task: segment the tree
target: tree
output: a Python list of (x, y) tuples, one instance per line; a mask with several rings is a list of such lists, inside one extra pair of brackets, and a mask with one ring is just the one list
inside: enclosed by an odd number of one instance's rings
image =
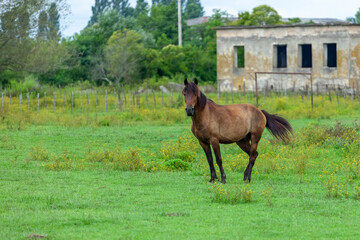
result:
[[(21, 71), (27, 70), (27, 62), (29, 58), (29, 55), (33, 49), (33, 42), (34, 40), (32, 36), (36, 36), (40, 31), (40, 36), (45, 36), (46, 31), (45, 22), (47, 21), (46, 12), (52, 2), (55, 2), (62, 7), (57, 10), (60, 12), (65, 12), (65, 4), (63, 0), (39, 0), (35, 1), (13, 0), (1, 0), (0, 5), (0, 73), (2, 70)], [(44, 20), (43, 24), (40, 22)], [(44, 10), (45, 14), (42, 13)]]
[(186, 19), (190, 19), (200, 17), (202, 17), (204, 14), (203, 8), (200, 2), (200, 0), (187, 0), (185, 7), (184, 14), (184, 18)]
[(171, 4), (171, 3), (176, 1), (177, 3), (177, 0), (152, 0), (152, 5), (167, 5)]
[(109, 39), (105, 51), (106, 64), (106, 68), (109, 72), (109, 76), (113, 78), (115, 83), (119, 83), (121, 81), (125, 83), (134, 83), (132, 80), (139, 78), (140, 63), (143, 58), (144, 48), (141, 42), (141, 35), (132, 30), (126, 30), (122, 31), (116, 31)]
[(300, 18), (289, 18), (288, 21), (288, 23), (293, 24), (298, 24), (302, 22)]
[(173, 45), (168, 45), (161, 49), (160, 53), (161, 65), (161, 70), (163, 73), (163, 75), (169, 76), (171, 77), (178, 73), (187, 73), (188, 71), (184, 59), (185, 61), (185, 55), (182, 49), (182, 47)]
[(100, 15), (104, 13), (104, 11), (110, 7), (110, 3), (109, 0), (95, 0), (95, 4), (96, 5), (92, 6), (92, 15), (88, 23), (88, 26), (90, 26), (97, 22)]
[(134, 16), (136, 17), (140, 15), (144, 15), (148, 13), (149, 9), (149, 7), (148, 3), (144, 0), (137, 0), (134, 12)]
[(37, 37), (40, 39), (46, 40), (48, 36), (49, 29), (48, 28), (48, 16), (46, 12), (47, 11), (43, 11), (45, 10), (41, 11), (39, 15), (38, 26), (38, 30)]
[(355, 17), (347, 17), (346, 21), (353, 23), (355, 23), (360, 24), (360, 8), (359, 8), (355, 15)]
[(95, 4), (92, 8), (92, 15), (90, 20), (88, 23), (88, 27), (98, 22), (100, 16), (114, 10), (121, 16), (127, 17), (135, 15), (134, 14), (134, 9), (130, 6), (129, 1), (130, 0), (95, 0)]
[(52, 2), (49, 9), (49, 12), (48, 17), (49, 15), (48, 22), (48, 39), (53, 40), (60, 40), (61, 35), (60, 32), (60, 16), (57, 8), (57, 4), (54, 2)]
[(133, 16), (134, 14), (134, 10), (130, 5), (129, 0), (112, 0), (112, 9), (116, 10), (120, 15), (126, 17)]
[[(149, 16), (145, 15), (137, 17), (138, 21), (144, 30), (152, 33), (154, 39), (159, 39), (164, 40), (164, 33), (167, 39), (169, 39), (171, 44), (177, 44), (178, 40), (178, 32), (177, 23), (178, 19), (177, 12), (177, 6), (176, 1), (172, 1), (169, 5), (160, 4), (156, 5), (152, 5)], [(164, 46), (158, 46), (160, 48)]]
[(255, 7), (252, 12), (251, 15), (248, 11), (240, 13), (238, 17), (238, 20), (230, 24), (231, 25), (247, 25), (245, 26), (253, 25), (262, 26), (267, 25), (271, 25), (282, 24), (281, 20), (281, 16), (278, 14), (276, 10), (267, 5), (260, 5), (262, 6)]

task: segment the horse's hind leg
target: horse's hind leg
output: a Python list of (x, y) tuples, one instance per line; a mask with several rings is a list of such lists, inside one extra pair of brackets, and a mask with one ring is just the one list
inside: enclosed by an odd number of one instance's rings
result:
[(222, 159), (221, 154), (219, 141), (217, 140), (215, 140), (211, 142), (211, 145), (214, 151), (215, 156), (216, 158), (216, 162), (219, 167), (221, 175), (221, 183), (225, 184), (226, 182), (226, 175), (223, 168), (222, 163)]
[(257, 148), (259, 142), (261, 138), (261, 135), (252, 134), (251, 139), (250, 156), (249, 160), (249, 164), (248, 171), (244, 173), (244, 177), (245, 181), (251, 182), (251, 177), (252, 169), (255, 163), (256, 159), (258, 155)]
[(209, 165), (211, 174), (211, 178), (209, 182), (214, 182), (216, 178), (217, 179), (218, 179), (216, 173), (213, 162), (213, 156), (212, 158), (211, 148), (209, 144), (204, 143), (200, 141), (199, 142), (203, 149), (206, 155), (207, 160)]
[[(251, 175), (252, 169), (255, 163), (255, 161), (258, 155), (257, 148), (257, 146), (260, 140), (261, 136), (261, 134), (259, 138), (259, 136), (255, 134), (250, 134), (252, 135), (248, 135), (247, 138), (244, 139), (238, 142), (237, 143), (238, 146), (245, 152), (249, 155), (249, 162), (244, 172), (244, 181), (246, 181), (250, 182), (251, 180)], [(251, 145), (250, 142), (250, 138), (251, 140)]]

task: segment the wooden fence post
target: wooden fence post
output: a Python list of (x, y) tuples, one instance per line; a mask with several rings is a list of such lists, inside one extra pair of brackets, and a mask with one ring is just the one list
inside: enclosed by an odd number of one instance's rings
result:
[(30, 112), (30, 97), (29, 93), (27, 93), (27, 97), (28, 109)]
[(20, 112), (22, 109), (21, 110), (22, 107), (22, 93), (20, 93), (19, 100)]
[(9, 96), (10, 98), (10, 105), (12, 105), (12, 96), (11, 92)]
[(71, 97), (71, 113), (73, 113), (74, 101), (74, 93), (72, 90)]
[(108, 109), (108, 101), (107, 94), (107, 90), (105, 90), (105, 109), (106, 113)]
[(155, 109), (156, 107), (156, 99), (155, 95), (154, 90), (152, 90), (154, 102)]
[(2, 92), (2, 110), (4, 110), (4, 92)]
[(37, 111), (39, 114), (39, 95), (41, 94), (37, 93)]
[(54, 112), (56, 112), (56, 95), (54, 91), (53, 94), (53, 100), (54, 108)]
[(121, 93), (122, 92), (118, 91), (118, 96), (117, 94), (118, 100), (118, 107), (121, 112), (122, 110), (122, 106)]
[(80, 113), (82, 113), (83, 107), (83, 101), (82, 94), (82, 90), (80, 90)]
[(126, 107), (126, 94), (124, 89), (123, 88), (123, 92), (124, 106), (124, 110)]
[(46, 95), (46, 91), (44, 94), (44, 105), (46, 109), (47, 107)]
[(66, 92), (64, 89), (63, 102), (63, 109), (65, 112), (66, 102)]
[(87, 107), (88, 111), (90, 111), (90, 107), (89, 96), (88, 90), (86, 90), (87, 103)]
[(95, 89), (95, 94), (96, 100), (95, 98), (96, 106), (96, 114), (98, 111), (98, 95), (96, 90)]
[(171, 106), (173, 106), (173, 92), (171, 90)]
[(117, 108), (117, 98), (115, 88), (114, 90), (114, 108), (115, 112)]
[(164, 93), (165, 92), (161, 91), (162, 95), (162, 107), (164, 107)]
[(140, 93), (136, 93), (136, 99), (139, 110), (141, 107), (141, 97)]

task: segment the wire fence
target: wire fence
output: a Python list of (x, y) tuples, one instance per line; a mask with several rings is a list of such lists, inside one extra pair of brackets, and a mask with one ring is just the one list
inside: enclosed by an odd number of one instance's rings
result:
[[(57, 89), (52, 92), (32, 92), (15, 94), (6, 92), (1, 92), (1, 112), (5, 112), (12, 109), (27, 110), (33, 112), (38, 112), (44, 109), (55, 112), (69, 112), (73, 113), (100, 112), (120, 112), (135, 108), (142, 109), (173, 108), (180, 108), (184, 106), (184, 99), (180, 91), (165, 92), (161, 91), (146, 90), (141, 92), (133, 91), (125, 91), (94, 89), (71, 91), (63, 89)], [(313, 105), (312, 96), (322, 96), (321, 101), (352, 103), (356, 101), (360, 102), (360, 93), (356, 88), (352, 88), (329, 86), (321, 86), (325, 91), (321, 90), (319, 85), (312, 89), (311, 85), (306, 85), (302, 88), (281, 87), (270, 82), (258, 84), (255, 91), (246, 91), (245, 88), (240, 91), (220, 92), (205, 92), (206, 96), (219, 104), (227, 104), (250, 103), (258, 106), (272, 103), (274, 98), (285, 97), (291, 97), (295, 100), (304, 103)]]

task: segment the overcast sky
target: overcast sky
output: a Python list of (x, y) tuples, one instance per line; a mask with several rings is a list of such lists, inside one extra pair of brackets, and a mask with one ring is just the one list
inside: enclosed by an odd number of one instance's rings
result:
[[(201, 3), (204, 9), (206, 16), (210, 16), (213, 9), (219, 9), (224, 10), (233, 15), (236, 16), (238, 12), (246, 11), (250, 11), (255, 7), (261, 5), (266, 4), (274, 8), (282, 17), (287, 18), (299, 17), (302, 18), (335, 18), (343, 20), (347, 17), (354, 16), (357, 11), (360, 7), (360, 0), (266, 0), (268, 1), (260, 0), (201, 0)], [(94, 4), (95, 0), (66, 0), (70, 6), (71, 14), (67, 18), (65, 24), (65, 29), (62, 30), (64, 36), (71, 36), (76, 32), (80, 32), (87, 24), (91, 15), (91, 8)], [(131, 5), (135, 7), (136, 0), (130, 0)], [(151, 0), (146, 0), (150, 3), (151, 3)]]

